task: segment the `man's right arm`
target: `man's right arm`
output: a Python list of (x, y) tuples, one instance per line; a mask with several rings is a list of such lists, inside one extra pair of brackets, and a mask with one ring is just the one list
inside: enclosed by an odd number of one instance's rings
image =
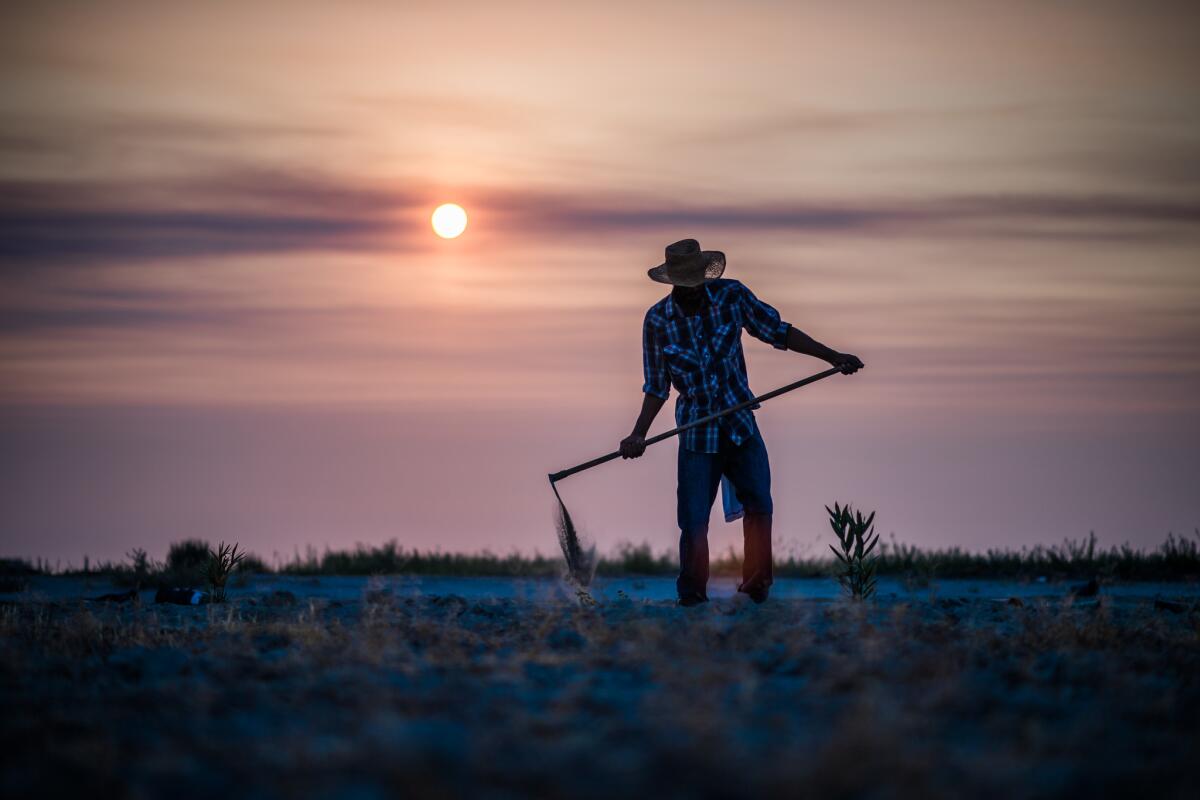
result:
[(666, 399), (652, 394), (645, 394), (640, 414), (636, 422), (632, 433), (620, 443), (620, 451), (623, 458), (638, 458), (645, 452), (645, 437), (655, 417), (664, 404)]
[(643, 390), (645, 394), (640, 414), (630, 435), (621, 441), (619, 449), (623, 458), (636, 458), (641, 456), (645, 449), (645, 437), (655, 417), (668, 397), (670, 385), (658, 331), (652, 323), (651, 316), (648, 312), (642, 326), (644, 379)]

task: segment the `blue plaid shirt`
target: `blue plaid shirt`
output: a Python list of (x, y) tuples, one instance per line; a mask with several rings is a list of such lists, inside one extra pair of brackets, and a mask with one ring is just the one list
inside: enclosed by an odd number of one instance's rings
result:
[[(773, 307), (757, 299), (751, 291), (737, 280), (718, 279), (705, 284), (709, 303), (697, 315), (686, 317), (670, 295), (652, 306), (645, 315), (643, 333), (644, 392), (665, 399), (672, 384), (678, 392), (675, 417), (677, 425), (683, 425), (751, 399), (740, 335), (743, 328), (759, 339), (785, 351), (789, 325)], [(731, 439), (739, 444), (757, 431), (752, 409), (760, 407), (756, 405), (684, 432), (681, 436), (683, 446), (689, 450), (712, 453), (718, 452), (721, 425), (726, 426)]]

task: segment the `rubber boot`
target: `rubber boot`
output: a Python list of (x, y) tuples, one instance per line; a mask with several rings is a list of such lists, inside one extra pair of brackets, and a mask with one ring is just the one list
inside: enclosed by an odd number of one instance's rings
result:
[(694, 605), (707, 601), (706, 589), (709, 573), (708, 523), (695, 528), (681, 531), (680, 540), (680, 572), (677, 581), (677, 590), (680, 605)]
[(768, 598), (769, 588), (773, 584), (771, 535), (772, 514), (748, 513), (743, 518), (744, 543), (743, 578), (737, 588), (737, 592), (746, 592), (755, 603), (763, 602)]

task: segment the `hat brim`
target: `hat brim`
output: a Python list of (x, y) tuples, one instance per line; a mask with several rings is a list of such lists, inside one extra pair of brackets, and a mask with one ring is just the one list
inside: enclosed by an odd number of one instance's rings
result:
[(653, 280), (660, 283), (689, 287), (698, 286), (718, 278), (722, 275), (725, 268), (725, 254), (720, 251), (701, 251), (693, 260), (685, 264), (672, 265), (664, 263), (649, 269), (647, 274)]

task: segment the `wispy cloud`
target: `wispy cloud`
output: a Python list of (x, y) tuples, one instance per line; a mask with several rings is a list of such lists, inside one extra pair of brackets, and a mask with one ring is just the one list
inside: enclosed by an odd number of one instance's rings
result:
[(386, 246), (403, 250), (406, 222), (395, 218), (396, 211), (417, 202), (414, 196), (395, 189), (384, 191), (298, 172), (271, 171), (251, 168), (182, 179), (39, 181), (0, 181), (0, 262), (10, 266), (73, 265), (166, 258), (327, 250), (360, 250)]
[(360, 249), (372, 246), (372, 238), (386, 232), (382, 221), (329, 215), (272, 214), (259, 212), (153, 211), (112, 212), (62, 209), (37, 213), (7, 214), (0, 218), (0, 262), (15, 264), (83, 264), (99, 262), (330, 249)]
[(65, 156), (79, 157), (122, 146), (182, 146), (220, 142), (235, 145), (302, 139), (326, 140), (343, 136), (346, 131), (335, 126), (213, 116), (158, 113), (138, 111), (111, 112), (86, 114), (86, 124), (80, 124), (76, 115), (64, 112), (56, 116), (25, 116), (9, 118), (0, 124), (0, 158), (18, 158), (25, 155), (55, 152)]
[(838, 109), (813, 107), (779, 108), (763, 113), (754, 113), (693, 126), (683, 132), (663, 136), (661, 142), (669, 146), (700, 146), (707, 147), (733, 145), (749, 147), (761, 146), (765, 140), (799, 137), (826, 138), (899, 131), (906, 127), (954, 123), (960, 121), (984, 121), (1016, 117), (1039, 109), (1035, 104), (1027, 102), (981, 106), (932, 108), (915, 106), (887, 108)]
[[(379, 187), (310, 173), (248, 169), (227, 171), (196, 177), (114, 181), (0, 181), (0, 263), (15, 266), (100, 263), (164, 258), (330, 250), (415, 249), (427, 241), (423, 191)], [(972, 195), (925, 198), (711, 204), (672, 203), (612, 194), (483, 189), (471, 193), (489, 215), (505, 220), (506, 231), (551, 238), (668, 229), (684, 230), (851, 233), (857, 231), (898, 235), (923, 235), (960, 230), (997, 238), (1030, 236), (1080, 238), (1192, 236), (1200, 232), (1200, 198), (1042, 193)]]

